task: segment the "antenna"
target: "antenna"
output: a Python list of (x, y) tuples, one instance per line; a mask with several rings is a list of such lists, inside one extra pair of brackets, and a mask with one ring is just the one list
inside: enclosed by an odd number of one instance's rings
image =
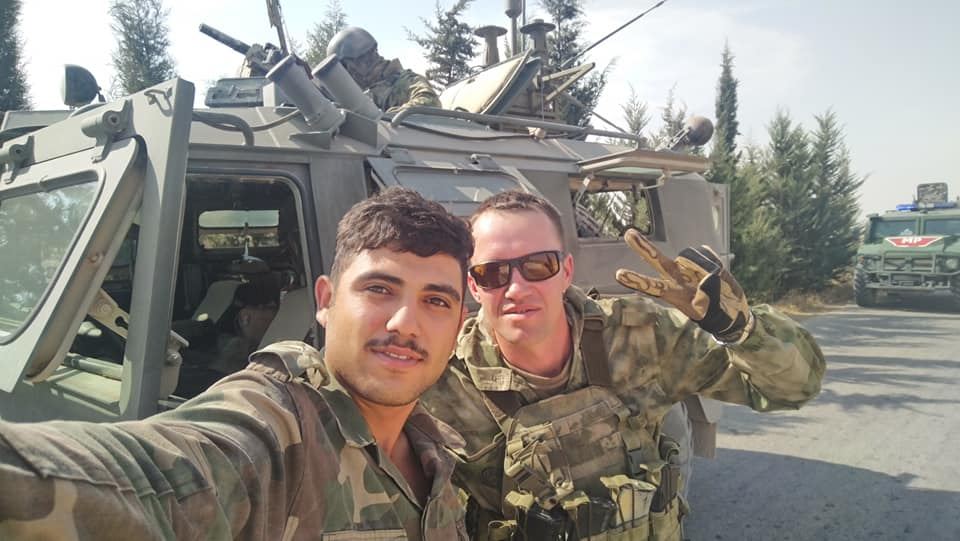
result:
[(285, 32), (280, 4), (280, 0), (266, 0), (269, 21), (271, 26), (277, 29), (280, 46), (283, 55), (285, 56), (289, 54), (288, 46), (286, 41)]
[(668, 0), (661, 0), (655, 4), (628, 21), (581, 51), (581, 52), (565, 61), (560, 68), (561, 69), (568, 67), (577, 59), (607, 39), (631, 24), (650, 12), (664, 4)]

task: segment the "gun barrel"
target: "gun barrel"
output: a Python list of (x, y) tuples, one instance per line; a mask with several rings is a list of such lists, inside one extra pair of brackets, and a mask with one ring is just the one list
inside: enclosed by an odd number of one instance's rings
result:
[(200, 32), (227, 46), (245, 56), (251, 47), (245, 43), (230, 36), (214, 28), (205, 24), (201, 24), (199, 28)]

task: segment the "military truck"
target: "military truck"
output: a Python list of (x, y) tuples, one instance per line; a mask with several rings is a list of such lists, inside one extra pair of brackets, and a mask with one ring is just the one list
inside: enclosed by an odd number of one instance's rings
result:
[[(569, 248), (577, 261), (575, 281), (605, 294), (629, 293), (613, 279), (616, 268), (628, 267), (651, 273), (621, 239), (626, 227), (639, 227), (668, 255), (689, 245), (708, 244), (729, 255), (727, 187), (704, 181), (707, 159), (672, 150), (658, 150), (582, 140), (589, 135), (630, 140), (632, 136), (514, 115), (423, 107), (385, 116), (365, 98), (335, 59), (324, 61), (312, 74), (292, 55), (273, 63), (265, 77), (224, 80), (206, 94), (207, 109), (194, 108), (195, 85), (177, 78), (111, 102), (90, 104), (98, 86), (84, 71), (68, 66), (63, 90), (68, 111), (8, 112), (0, 129), (0, 366), (0, 418), (11, 420), (73, 419), (95, 421), (138, 419), (178, 405), (225, 375), (242, 368), (250, 351), (278, 339), (323, 340), (314, 322), (313, 282), (332, 264), (336, 223), (354, 203), (390, 185), (410, 186), (465, 219), (487, 196), (517, 188), (545, 196), (561, 210)], [(504, 113), (532, 92), (507, 88), (510, 80), (529, 86), (530, 55), (523, 54), (503, 83), (491, 92)], [(708, 402), (692, 401), (692, 417), (704, 425), (708, 443), (719, 411)], [(703, 129), (695, 125), (676, 136), (676, 144), (696, 137)]]
[(863, 244), (857, 252), (854, 282), (855, 301), (858, 305), (867, 307), (876, 305), (880, 294), (890, 297), (910, 296), (951, 296), (960, 306), (960, 209), (957, 201), (949, 201), (947, 183), (918, 184), (916, 198), (913, 203), (897, 205), (896, 210), (869, 215)]

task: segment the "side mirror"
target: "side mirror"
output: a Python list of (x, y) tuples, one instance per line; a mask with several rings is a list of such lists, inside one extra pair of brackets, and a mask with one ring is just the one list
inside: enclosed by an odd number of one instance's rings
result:
[(68, 64), (64, 66), (64, 74), (61, 89), (61, 94), (64, 104), (70, 107), (77, 107), (85, 105), (91, 102), (94, 98), (99, 97), (100, 102), (106, 101), (100, 93), (100, 89), (94, 76), (86, 69), (77, 65)]

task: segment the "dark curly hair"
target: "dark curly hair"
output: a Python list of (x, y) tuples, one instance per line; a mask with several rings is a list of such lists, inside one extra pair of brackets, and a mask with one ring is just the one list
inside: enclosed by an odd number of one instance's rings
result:
[(467, 223), (451, 214), (438, 203), (426, 199), (414, 190), (398, 187), (391, 187), (354, 205), (339, 222), (336, 243), (336, 251), (331, 271), (331, 279), (335, 281), (354, 256), (366, 250), (373, 250), (386, 247), (399, 252), (410, 252), (422, 257), (427, 257), (438, 254), (446, 254), (458, 260), (465, 280), (469, 260), (473, 253), (474, 243)]

